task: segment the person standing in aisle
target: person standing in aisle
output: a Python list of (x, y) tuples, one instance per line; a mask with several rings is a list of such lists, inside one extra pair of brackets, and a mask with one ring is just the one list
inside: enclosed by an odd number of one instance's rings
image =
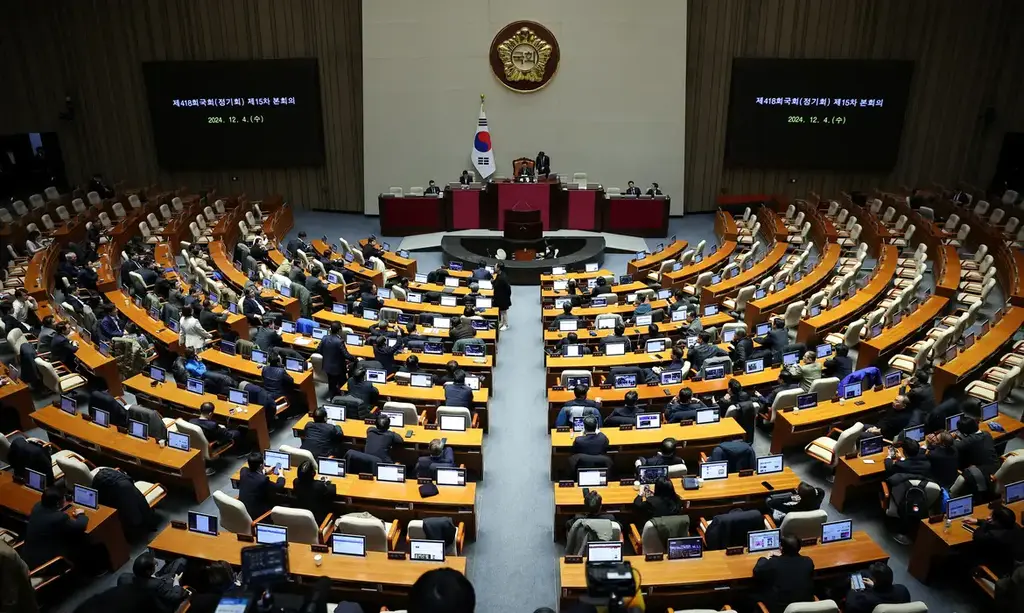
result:
[(497, 308), (499, 312), (499, 329), (503, 331), (508, 330), (508, 310), (511, 306), (511, 287), (507, 277), (504, 264), (498, 261), (495, 265), (495, 278), (492, 285), (493, 289), (493, 306)]

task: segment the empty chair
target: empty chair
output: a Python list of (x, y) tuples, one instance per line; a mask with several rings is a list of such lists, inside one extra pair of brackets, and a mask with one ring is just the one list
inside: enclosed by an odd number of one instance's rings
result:
[(918, 601), (900, 604), (879, 604), (873, 609), (872, 613), (928, 613), (928, 607), (924, 602)]
[(916, 225), (911, 224), (907, 229), (903, 237), (899, 238), (890, 239), (890, 244), (894, 245), (900, 248), (907, 247), (910, 243), (912, 237), (916, 230)]
[(152, 235), (149, 225), (145, 222), (140, 222), (138, 226), (143, 237), (148, 244), (156, 244), (162, 242), (162, 240), (160, 237)]
[[(133, 209), (138, 209), (142, 207), (141, 201), (138, 195), (133, 194), (129, 196), (129, 206)], [(180, 199), (178, 199), (178, 200), (180, 204)]]
[(989, 224), (993, 226), (999, 226), (1006, 213), (1003, 209), (1000, 208), (993, 211), (989, 218)]
[(800, 300), (791, 303), (787, 306), (784, 317), (786, 327), (792, 329), (797, 327), (806, 305), (805, 301)]
[(394, 401), (386, 401), (382, 410), (400, 413), (403, 415), (403, 420), (404, 424), (409, 425), (419, 424), (420, 418), (416, 407), (413, 403)]
[[(458, 555), (462, 555), (462, 551), (465, 538), (466, 530), (464, 522), (458, 522), (454, 539), (452, 543), (445, 546), (449, 550), (449, 554)], [(424, 520), (416, 519), (414, 520), (409, 520), (407, 527), (407, 534), (409, 539), (418, 540), (429, 540), (424, 525)]]
[(1020, 222), (1019, 218), (1015, 217), (1011, 217), (1007, 222), (1003, 229), (1003, 234), (1006, 236), (1012, 236), (1017, 229)]
[(40, 220), (47, 232), (51, 232), (55, 229), (55, 225), (50, 215), (45, 214), (41, 216)]
[(981, 268), (988, 254), (989, 248), (987, 244), (981, 244), (971, 259), (963, 260), (961, 263), (962, 277), (969, 271), (977, 271), (984, 272)]
[(984, 200), (980, 200), (974, 207), (974, 214), (980, 217), (984, 217), (989, 209), (990, 205), (988, 201)]
[(56, 187), (50, 186), (45, 189), (44, 193), (48, 201), (53, 202), (58, 202), (60, 199), (60, 195)]
[(389, 190), (390, 195), (397, 197), (402, 197), (404, 192), (402, 187), (392, 186)]
[(102, 204), (102, 200), (98, 192), (94, 191), (87, 192), (87, 199), (90, 206), (97, 206)]
[(56, 213), (58, 216), (58, 218), (65, 222), (70, 220), (70, 215), (68, 209), (63, 205), (56, 207)]
[(435, 416), (439, 424), (442, 416), (457, 417), (462, 417), (467, 428), (474, 427), (478, 427), (478, 417), (474, 416), (469, 408), (441, 405), (436, 410)]
[(1019, 384), (1022, 369), (1018, 366), (1007, 369), (997, 366), (986, 370), (980, 380), (971, 382), (965, 389), (967, 394), (986, 402), (1002, 402), (1007, 398), (1014, 387)]
[(28, 213), (28, 209), (25, 204), (22, 200), (16, 200), (12, 203), (12, 207), (15, 213), (19, 216), (24, 216)]
[(684, 284), (683, 289), (684, 293), (695, 296), (699, 295), (702, 287), (709, 285), (713, 276), (713, 272), (706, 272), (699, 274), (694, 284)]
[(881, 218), (881, 222), (885, 225), (888, 225), (892, 220), (896, 212), (895, 208), (891, 207), (887, 207)]
[(849, 216), (849, 210), (844, 208), (839, 211), (835, 219), (834, 224), (837, 227), (843, 226), (846, 222)]
[(333, 514), (328, 513), (322, 525), (318, 525), (312, 512), (306, 509), (301, 509), (282, 506), (274, 506), (270, 513), (272, 523), (287, 528), (288, 543), (301, 543), (313, 545), (317, 544), (328, 543), (331, 535), (334, 531), (333, 521)]
[(213, 492), (213, 497), (219, 513), (219, 527), (235, 534), (251, 534), (253, 530), (253, 521), (242, 502), (220, 490)]
[(811, 227), (809, 222), (804, 222), (804, 223), (798, 235), (789, 235), (786, 239), (789, 244), (798, 245), (802, 245), (807, 242), (809, 233)]
[(960, 221), (960, 217), (954, 213), (949, 216), (943, 226), (943, 230), (950, 233), (954, 232), (958, 226)]
[(674, 264), (677, 261), (673, 259), (667, 259), (662, 262), (657, 270), (647, 274), (647, 280), (657, 283), (661, 283), (662, 276), (663, 274), (671, 271)]
[(818, 437), (805, 447), (805, 452), (813, 458), (831, 467), (835, 467), (840, 458), (855, 450), (860, 435), (864, 428), (864, 423), (858, 422), (844, 430), (834, 428), (829, 435), (838, 434), (838, 437), (834, 439), (830, 436)]
[(76, 198), (72, 200), (72, 208), (79, 214), (85, 212), (87, 208), (85, 204), (81, 198)]
[(782, 536), (793, 536), (799, 539), (803, 539), (818, 538), (821, 533), (821, 525), (828, 521), (828, 515), (826, 511), (820, 509), (809, 511), (796, 511), (787, 513), (779, 527)]
[(907, 374), (912, 374), (919, 369), (924, 369), (928, 363), (933, 351), (936, 341), (927, 338), (917, 353), (913, 355), (898, 354), (892, 357), (888, 363), (889, 367), (903, 372)]
[(337, 521), (334, 531), (344, 534), (360, 535), (365, 537), (365, 551), (376, 551), (385, 552), (396, 548), (400, 534), (399, 522), (395, 520), (388, 524), (375, 517), (364, 517), (359, 514), (342, 515)]
[(945, 240), (946, 244), (956, 247), (961, 247), (969, 234), (971, 229), (969, 224), (962, 225), (957, 233), (956, 238), (949, 240)]
[(420, 186), (415, 186), (410, 188), (409, 194), (413, 196), (424, 196), (424, 188)]
[(747, 304), (754, 294), (757, 288), (755, 285), (749, 285), (740, 289), (735, 299), (726, 299), (722, 301), (722, 305), (728, 310), (734, 312), (744, 312)]
[(43, 199), (42, 195), (38, 194), (31, 194), (30, 197), (30, 205), (32, 209), (40, 209), (44, 208), (45, 204), (45, 200)]
[(56, 366), (45, 360), (37, 357), (35, 360), (36, 367), (40, 374), (44, 385), (52, 392), (59, 394), (64, 394), (70, 391), (86, 385), (87, 382), (85, 378), (75, 373), (71, 373), (62, 365)]
[(740, 234), (737, 238), (737, 242), (741, 244), (752, 244), (759, 233), (761, 227), (760, 222), (756, 222), (752, 228), (749, 231), (745, 230), (739, 230)]
[(159, 209), (160, 215), (164, 222), (170, 222), (172, 219), (172, 215), (170, 207), (166, 204), (160, 204)]
[(822, 377), (812, 382), (807, 393), (815, 393), (819, 402), (825, 402), (829, 401), (836, 396), (840, 380), (836, 377)]
[(120, 219), (124, 219), (127, 215), (125, 210), (123, 206), (120, 202), (115, 202), (112, 206), (112, 210), (116, 218)]

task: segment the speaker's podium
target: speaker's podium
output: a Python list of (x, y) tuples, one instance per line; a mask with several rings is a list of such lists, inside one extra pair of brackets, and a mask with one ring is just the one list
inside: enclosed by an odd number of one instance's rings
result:
[(513, 208), (505, 211), (503, 237), (513, 252), (513, 260), (531, 260), (535, 258), (537, 249), (543, 239), (543, 222), (540, 209), (517, 209)]

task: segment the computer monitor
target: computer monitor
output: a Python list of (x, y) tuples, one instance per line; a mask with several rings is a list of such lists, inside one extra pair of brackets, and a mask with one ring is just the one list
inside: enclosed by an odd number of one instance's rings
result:
[(458, 305), (458, 297), (451, 295), (444, 295), (440, 297), (440, 305), (446, 307), (454, 307)]
[(639, 260), (645, 258), (648, 254), (644, 251), (637, 251), (639, 252), (635, 252), (635, 260)]
[(981, 408), (981, 417), (982, 421), (985, 421), (993, 419), (998, 416), (999, 412), (998, 402), (993, 402), (985, 404)]
[(721, 275), (716, 274), (712, 276), (710, 284), (715, 285), (721, 282), (722, 278)]
[(960, 421), (964, 414), (961, 412), (946, 418), (946, 430), (951, 433), (958, 431)]
[(754, 300), (758, 300), (763, 299), (766, 295), (766, 290), (761, 288), (756, 288), (754, 296)]
[(587, 544), (587, 559), (588, 563), (603, 562), (622, 562), (622, 543), (618, 541), (592, 541)]
[(357, 535), (334, 533), (331, 539), (331, 549), (333, 554), (342, 555), (365, 557), (366, 553), (365, 544), (365, 536), (361, 535)]
[(1023, 500), (1024, 500), (1024, 481), (1018, 481), (1004, 486), (1004, 494), (1005, 504), (1009, 504)]
[(283, 452), (271, 450), (264, 450), (264, 462), (265, 466), (277, 468), (282, 471), (288, 470), (290, 467), (290, 458), (289, 454)]
[(831, 344), (827, 343), (823, 343), (816, 346), (816, 356), (818, 359), (825, 358), (831, 356), (833, 352), (833, 348)]
[(281, 284), (278, 290), (282, 297), (291, 297), (291, 289), (289, 285)]
[(46, 476), (41, 472), (26, 468), (26, 478), (25, 485), (31, 489), (42, 492), (46, 489)]
[(218, 532), (218, 516), (200, 513), (193, 511), (189, 511), (187, 523), (189, 531), (212, 536), (217, 536)]
[(597, 320), (597, 329), (613, 329), (616, 324), (616, 320), (613, 318), (603, 318)]
[(816, 393), (798, 394), (796, 405), (798, 409), (807, 409), (815, 407), (818, 399)]
[(385, 384), (387, 375), (386, 371), (382, 370), (374, 369), (366, 369), (365, 374), (366, 380), (372, 383), (381, 384)]
[(646, 341), (645, 348), (647, 353), (658, 353), (666, 350), (669, 340), (664, 338), (658, 339), (650, 339)]
[(450, 319), (443, 317), (434, 317), (432, 324), (433, 327), (440, 329), (450, 329), (451, 325)]
[(73, 490), (73, 501), (75, 505), (95, 510), (98, 509), (98, 494), (97, 490), (87, 487), (81, 485), (75, 484)]
[(428, 278), (426, 274), (422, 273), (415, 273), (414, 278), (415, 283), (428, 283)]
[(672, 289), (662, 289), (657, 292), (657, 298), (660, 300), (667, 300), (672, 294)]
[(975, 335), (972, 331), (972, 333), (966, 334), (963, 338), (964, 345), (963, 349), (966, 350), (970, 348), (974, 344), (975, 340)]
[(601, 468), (590, 468), (588, 469), (579, 469), (577, 472), (577, 484), (582, 487), (601, 487), (606, 486), (608, 482), (607, 477), (607, 469)]
[(682, 383), (683, 374), (681, 370), (672, 370), (670, 371), (662, 371), (660, 375), (660, 385), (672, 385)]
[(187, 391), (197, 394), (202, 395), (204, 394), (204, 384), (202, 380), (189, 377), (186, 382), (186, 387)]
[(350, 252), (345, 254), (344, 258), (347, 262), (352, 263), (354, 260), (354, 255)]
[(438, 467), (436, 470), (436, 481), (437, 485), (447, 486), (462, 487), (466, 485), (466, 469), (462, 468), (446, 467)]
[(708, 305), (704, 308), (703, 315), (706, 317), (715, 316), (718, 312), (718, 305)]
[(444, 562), (445, 558), (445, 545), (444, 541), (438, 540), (430, 540), (410, 539), (409, 543), (410, 551), (409, 559), (415, 561), (440, 562)]
[(417, 304), (421, 304), (423, 300), (422, 294), (415, 292), (409, 291), (406, 295), (406, 301), (412, 303)]
[(305, 372), (305, 363), (303, 360), (292, 358), (285, 358), (285, 367), (288, 371), (300, 373)]
[(909, 427), (904, 429), (901, 434), (901, 438), (905, 440), (913, 440), (919, 442), (923, 440), (926, 434), (924, 425), (919, 425), (917, 426)]
[(587, 376), (566, 376), (565, 379), (565, 384), (566, 388), (571, 390), (578, 386), (589, 387), (590, 385), (590, 378)]
[(552, 267), (550, 274), (553, 275), (563, 275), (567, 273), (567, 269), (563, 266)]
[(661, 428), (661, 413), (652, 412), (650, 413), (638, 413), (635, 417), (635, 422), (637, 430)]
[(282, 332), (287, 333), (296, 333), (296, 326), (295, 322), (287, 320), (282, 320), (280, 323), (280, 328)]
[(660, 479), (668, 478), (668, 466), (641, 466), (637, 468), (637, 476), (640, 480), (641, 484), (649, 485)]
[(413, 387), (428, 388), (433, 386), (433, 379), (432, 375), (424, 373), (412, 373), (410, 376), (410, 385)]
[(733, 329), (724, 331), (722, 336), (723, 342), (731, 343), (735, 337), (736, 331)]
[(554, 280), (552, 286), (553, 290), (558, 291), (563, 291), (567, 290), (568, 286), (568, 280)]
[[(841, 304), (842, 298), (840, 295), (834, 295), (830, 305), (833, 309), (837, 307)], [(850, 296), (857, 290), (853, 287), (850, 287)]]
[(585, 263), (585, 272), (590, 273), (597, 272), (599, 269), (599, 264), (595, 262)]
[(745, 361), (745, 374), (755, 374), (764, 371), (764, 358), (758, 358)]
[(385, 464), (381, 463), (376, 466), (376, 478), (378, 481), (395, 483), (404, 483), (406, 479), (405, 466), (400, 464)]
[(167, 431), (167, 447), (187, 452), (190, 451), (190, 439), (189, 434), (172, 431)]
[(882, 324), (875, 324), (871, 329), (870, 336), (872, 338), (876, 338), (881, 334), (882, 328)]
[(470, 322), (471, 326), (476, 330), (483, 331), (489, 330), (490, 326), (486, 320), (476, 319), (471, 319)]
[(228, 307), (229, 313), (233, 314), (237, 314), (238, 310), (238, 306), (237, 303), (228, 303)]
[(575, 433), (580, 433), (584, 431), (584, 422), (585, 416), (572, 416), (572, 428)]
[(762, 456), (757, 458), (756, 471), (758, 475), (774, 474), (782, 472), (784, 468), (783, 454), (775, 454), (773, 455)]
[(636, 316), (635, 321), (635, 325), (639, 327), (642, 326), (650, 326), (653, 321), (653, 315), (647, 314), (643, 315)]
[(332, 312), (336, 314), (347, 314), (347, 305), (343, 303), (334, 303), (332, 306)]
[(707, 409), (698, 409), (696, 412), (696, 423), (701, 425), (714, 423), (718, 423), (720, 419), (719, 409), (715, 408), (711, 408)]
[(446, 287), (456, 288), (459, 286), (459, 282), (458, 278), (454, 277), (445, 277), (443, 285)]
[(628, 303), (635, 303), (637, 299), (637, 293), (630, 293), (626, 295), (625, 301)]
[(239, 405), (247, 405), (249, 402), (249, 396), (247, 391), (236, 389), (228, 389), (228, 402)]
[(286, 527), (269, 524), (256, 524), (256, 542), (259, 544), (278, 544), (287, 543), (288, 539), (288, 530)]
[(583, 356), (583, 346), (578, 344), (573, 344), (569, 345), (563, 345), (563, 357), (572, 357), (577, 358)]
[(810, 306), (809, 316), (811, 317), (815, 317), (820, 314), (821, 310), (821, 307), (817, 304)]
[(574, 319), (562, 319), (558, 321), (558, 331), (563, 332), (577, 331), (579, 326), (578, 325), (578, 320)]
[(342, 405), (323, 404), (326, 414), (326, 418), (329, 423), (345, 422), (346, 418), (346, 407)]
[(140, 421), (129, 419), (128, 422), (128, 434), (133, 437), (143, 440), (148, 440), (148, 424)]
[(475, 305), (476, 309), (489, 309), (492, 307), (493, 301), (491, 297), (480, 296), (476, 298)]
[(236, 344), (233, 342), (222, 340), (220, 343), (220, 350), (224, 353), (230, 355), (235, 355), (236, 351)]
[(71, 415), (77, 415), (77, 401), (73, 398), (69, 396), (65, 395), (61, 395), (60, 400), (60, 406), (61, 410)]
[(678, 309), (671, 311), (671, 322), (679, 322), (687, 320), (687, 308), (678, 308)]
[(373, 309), (367, 309), (363, 308), (362, 318), (371, 321), (377, 321), (379, 318), (378, 311)]
[(728, 461), (717, 461), (715, 462), (704, 462), (700, 464), (700, 475), (702, 480), (706, 481), (724, 479), (728, 478)]
[(884, 382), (884, 386), (886, 389), (894, 387), (900, 385), (902, 378), (902, 371), (894, 371), (886, 374)]
[(702, 537), (687, 537), (669, 538), (667, 541), (667, 551), (669, 560), (691, 559), (698, 559), (702, 557), (703, 547)]
[(771, 326), (769, 323), (765, 322), (766, 323), (761, 323), (757, 324), (755, 332), (756, 336), (763, 336), (769, 333)]
[(321, 340), (327, 336), (329, 332), (328, 329), (321, 327), (317, 327), (312, 330), (312, 336), (314, 340)]
[(109, 343), (104, 341), (100, 341), (98, 345), (99, 350), (101, 354), (108, 357), (111, 355), (111, 351)]
[(843, 395), (844, 399), (859, 398), (862, 394), (862, 382), (857, 382), (855, 383), (850, 383), (845, 386)]
[(386, 416), (390, 419), (390, 426), (399, 429), (404, 427), (404, 413), (401, 411), (385, 410), (381, 410), (379, 414)]
[(614, 376), (614, 388), (619, 389), (636, 387), (637, 379), (637, 374), (618, 374)]
[(444, 346), (442, 342), (425, 341), (423, 345), (423, 351), (425, 354), (440, 355), (444, 353)]
[(94, 423), (100, 426), (106, 427), (109, 426), (109, 412), (105, 410), (92, 407), (90, 408)]
[(384, 300), (391, 299), (392, 295), (391, 294), (391, 290), (387, 288), (378, 288), (376, 293), (377, 299)]
[(327, 278), (328, 284), (333, 285), (340, 284), (341, 280), (341, 276), (334, 272), (327, 272)]
[(962, 497), (951, 498), (947, 501), (946, 512), (946, 517), (951, 520), (971, 515), (973, 512), (973, 495), (960, 496)]
[(726, 376), (725, 367), (724, 365), (717, 365), (715, 366), (706, 366), (704, 370), (705, 374), (703, 379), (707, 381), (721, 379)]
[(251, 358), (253, 362), (263, 365), (267, 364), (267, 353), (260, 350), (254, 349), (251, 353)]
[(346, 463), (344, 459), (337, 458), (319, 457), (317, 464), (317, 471), (320, 475), (336, 477), (344, 477), (346, 473)]
[(785, 366), (789, 366), (797, 364), (800, 356), (799, 352), (788, 352), (783, 354), (783, 363)]
[(821, 525), (821, 544), (826, 544), (844, 541), (852, 539), (852, 520), (847, 519), (838, 521), (826, 522)]
[(881, 435), (864, 438), (859, 441), (859, 456), (867, 456), (876, 454), (882, 451), (884, 444), (884, 440)]
[(155, 381), (162, 382), (164, 381), (166, 377), (164, 369), (154, 366), (150, 366), (150, 378)]
[(764, 530), (748, 532), (747, 541), (748, 551), (752, 553), (764, 551), (776, 550), (780, 548), (781, 541), (780, 530), (776, 529), (774, 530)]

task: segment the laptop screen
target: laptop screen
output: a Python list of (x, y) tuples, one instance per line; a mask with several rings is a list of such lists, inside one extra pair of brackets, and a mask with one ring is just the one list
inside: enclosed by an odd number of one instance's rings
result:
[(270, 450), (264, 450), (264, 463), (266, 466), (278, 468), (282, 471), (290, 469), (290, 456), (286, 453)]
[(635, 326), (650, 326), (653, 320), (653, 316), (649, 314), (636, 316), (635, 321)]
[(218, 519), (216, 516), (190, 511), (188, 513), (188, 531), (215, 536), (218, 534)]
[(135, 420), (129, 420), (128, 434), (133, 437), (144, 440), (148, 440), (148, 424)]
[(818, 359), (827, 357), (831, 355), (833, 350), (832, 345), (828, 343), (820, 344), (816, 347), (816, 356)]
[(251, 353), (251, 358), (254, 363), (266, 365), (267, 361), (267, 354), (263, 351), (254, 349)]
[(365, 309), (364, 307), (362, 315), (363, 319), (374, 321), (378, 321), (378, 311), (373, 309)]
[(61, 396), (60, 406), (61, 410), (71, 415), (77, 415), (77, 404), (76, 400), (66, 395)]
[(203, 381), (198, 379), (192, 378), (188, 378), (186, 382), (186, 389), (190, 392), (201, 395), (204, 394), (204, 385)]
[(574, 319), (563, 319), (558, 321), (558, 325), (559, 331), (563, 332), (574, 331), (578, 330), (578, 321)]
[(946, 428), (949, 433), (957, 432), (959, 428), (960, 421), (964, 414), (963, 413), (959, 413), (946, 418)]
[(256, 542), (259, 544), (274, 544), (287, 543), (288, 531), (286, 527), (267, 524), (256, 524)]
[(439, 418), (439, 426), (442, 431), (465, 431), (467, 428), (466, 420), (464, 416), (458, 415), (441, 415)]
[(91, 408), (91, 412), (95, 423), (98, 425), (105, 427), (109, 425), (109, 413), (104, 410), (96, 408)]
[(386, 416), (390, 419), (390, 423), (391, 427), (400, 428), (404, 427), (404, 413), (400, 411), (381, 410), (381, 414)]
[(436, 540), (428, 540), (410, 539), (409, 544), (410, 552), (409, 559), (416, 561), (443, 562), (445, 558), (445, 546), (444, 541)]
[(724, 479), (728, 477), (728, 461), (722, 461), (720, 462), (705, 462), (700, 464), (700, 471), (701, 479), (706, 481), (713, 480)]
[(220, 344), (220, 348), (222, 352), (231, 355), (235, 355), (236, 351), (236, 347), (235, 343), (228, 341), (224, 341), (222, 340)]
[(46, 477), (43, 473), (30, 469), (26, 469), (26, 480), (25, 485), (30, 488), (39, 492), (43, 492), (46, 486)]
[(852, 520), (847, 519), (838, 521), (823, 523), (821, 527), (821, 543), (825, 544), (849, 540), (852, 539)]
[(305, 365), (303, 361), (298, 359), (290, 358), (285, 358), (285, 364), (286, 370), (300, 373), (305, 371)]
[(701, 537), (680, 537), (667, 539), (668, 560), (689, 559), (697, 559), (702, 557), (703, 544)]
[(295, 322), (286, 320), (281, 320), (280, 325), (281, 331), (285, 333), (296, 333), (296, 326)]
[(318, 468), (317, 470), (321, 475), (337, 477), (344, 477), (346, 473), (346, 465), (344, 459), (321, 457), (318, 460)]
[(1017, 481), (1017, 482), (1009, 484), (1004, 488), (1005, 496), (1005, 503), (1008, 504), (1024, 500), (1024, 481)]
[(705, 375), (704, 379), (709, 381), (711, 380), (720, 379), (724, 378), (726, 374), (724, 366), (710, 366), (705, 368)]
[(860, 397), (862, 394), (862, 383), (860, 382), (853, 383), (847, 384), (844, 390), (844, 398), (848, 399)]
[(973, 514), (973, 499), (971, 495), (954, 498), (950, 498), (947, 503), (946, 515), (948, 519), (955, 519)]
[(376, 477), (378, 481), (398, 483), (404, 483), (406, 479), (405, 470), (406, 466), (395, 464), (378, 464), (376, 468)]
[(761, 372), (764, 370), (764, 358), (756, 358), (758, 359), (747, 360), (745, 363), (745, 374), (753, 374)]
[(73, 491), (73, 498), (74, 504), (94, 510), (98, 508), (98, 494), (97, 490), (76, 484)]
[(635, 416), (636, 422), (636, 428), (639, 430), (660, 428), (661, 424), (661, 413), (640, 413)]
[(799, 352), (790, 352), (783, 354), (783, 364), (786, 366), (790, 366), (798, 363), (799, 359)]
[(168, 447), (186, 452), (190, 450), (190, 440), (188, 434), (171, 431), (167, 431), (168, 436), (167, 441)]
[(981, 409), (981, 417), (983, 421), (986, 421), (994, 418), (998, 415), (999, 411), (998, 402), (994, 402), (983, 405)]
[(780, 530), (749, 531), (747, 539), (748, 551), (752, 553), (779, 549), (780, 545)]
[(587, 559), (588, 563), (597, 562), (622, 562), (622, 543), (617, 541), (610, 542), (589, 542), (587, 545)]
[(614, 376), (614, 388), (629, 388), (636, 387), (637, 376), (634, 374), (619, 374)]
[(458, 305), (458, 300), (456, 296), (446, 295), (440, 297), (440, 305), (447, 307), (454, 307)]
[(639, 479), (642, 484), (650, 484), (654, 483), (661, 478), (667, 478), (668, 472), (668, 466), (640, 466), (638, 469), (638, 475)]
[(607, 485), (607, 469), (598, 468), (596, 469), (579, 469), (578, 472), (577, 484), (582, 487), (601, 487)]
[(708, 409), (701, 409), (696, 411), (696, 424), (710, 424), (719, 422), (720, 418), (719, 412), (717, 408), (712, 408)]
[(346, 406), (325, 404), (323, 406), (327, 415), (326, 419), (330, 422), (344, 422), (346, 419)]
[(321, 340), (328, 335), (328, 331), (326, 328), (318, 327), (312, 330), (312, 336), (314, 340)]
[(165, 373), (164, 369), (154, 366), (150, 366), (150, 378), (155, 381), (162, 382), (165, 380)]
[(773, 455), (763, 456), (757, 458), (756, 470), (758, 475), (773, 474), (778, 473), (783, 471), (784, 463), (782, 454), (777, 454)]
[(895, 371), (890, 373), (886, 374), (885, 379), (885, 384), (884, 386), (886, 389), (897, 386), (900, 384), (902, 377), (902, 371)]
[(758, 336), (763, 336), (767, 334), (770, 330), (770, 323), (761, 323), (756, 326), (755, 334)]
[(817, 404), (817, 393), (809, 393), (807, 394), (801, 394), (797, 396), (797, 408), (802, 409), (814, 408)]
[(333, 533), (331, 542), (332, 552), (337, 555), (366, 556), (365, 543), (365, 536), (361, 535), (356, 535)]
[(646, 342), (646, 353), (656, 353), (664, 351), (666, 349), (668, 341), (667, 339), (651, 339)]
[(910, 427), (903, 430), (901, 435), (903, 439), (913, 440), (919, 442), (925, 438), (925, 425), (920, 425), (918, 426)]
[(576, 344), (571, 345), (567, 345), (563, 346), (563, 355), (566, 357), (582, 357), (583, 353), (583, 346)]
[(882, 436), (875, 436), (862, 439), (859, 441), (860, 455), (863, 456), (867, 456), (876, 454), (882, 451), (884, 444), (884, 440)]
[(660, 381), (661, 385), (672, 385), (681, 383), (683, 374), (681, 370), (674, 370), (672, 371), (662, 371), (660, 375)]
[(412, 373), (410, 376), (410, 385), (413, 387), (427, 388), (433, 386), (433, 379), (430, 374), (420, 373)]
[(386, 383), (386, 377), (387, 373), (383, 370), (373, 369), (367, 369), (365, 372), (366, 380), (372, 383), (381, 384)]
[(462, 487), (466, 485), (466, 470), (462, 468), (446, 468), (438, 467), (436, 470), (436, 482), (438, 485)]
[(423, 343), (423, 350), (425, 354), (430, 354), (439, 355), (444, 352), (444, 348), (443, 343), (439, 342), (432, 342), (428, 341)]
[(228, 389), (228, 398), (229, 402), (236, 404), (243, 405), (248, 405), (248, 392), (242, 390), (234, 389)]

